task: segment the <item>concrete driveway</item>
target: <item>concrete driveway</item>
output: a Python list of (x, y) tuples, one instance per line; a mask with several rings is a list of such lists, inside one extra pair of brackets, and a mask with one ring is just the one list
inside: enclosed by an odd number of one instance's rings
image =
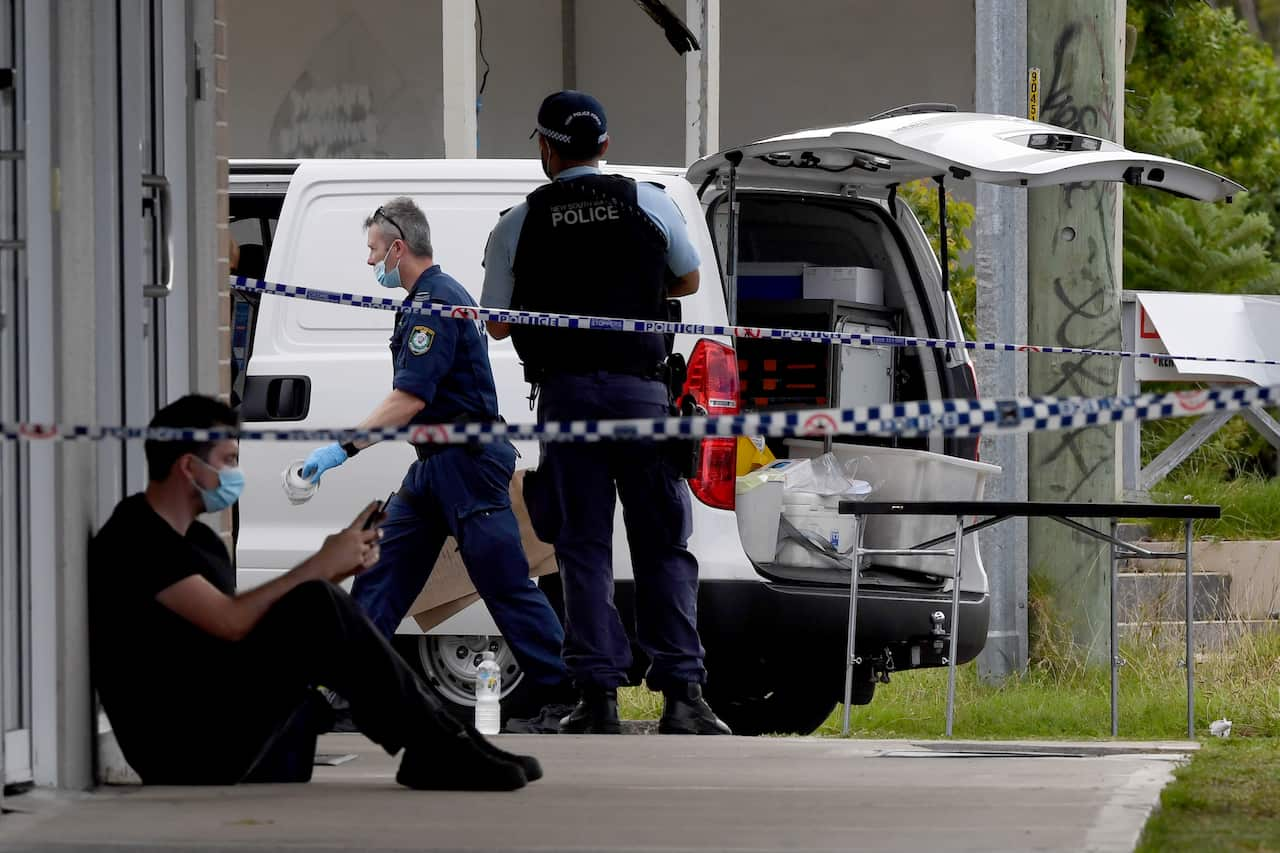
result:
[(368, 850), (860, 850), (1068, 850), (1129, 851), (1172, 770), (1196, 745), (1187, 743), (1133, 744), (971, 743), (762, 738), (502, 736), (502, 747), (539, 755), (547, 777), (518, 792), (506, 794), (416, 793), (394, 785), (395, 762), (358, 735), (329, 735), (321, 740), (322, 753), (357, 753), (357, 759), (335, 767), (318, 767), (313, 784), (224, 788), (106, 788), (88, 795), (58, 795), (36, 792), (4, 800), (9, 813), (0, 818), (0, 850), (297, 851)]

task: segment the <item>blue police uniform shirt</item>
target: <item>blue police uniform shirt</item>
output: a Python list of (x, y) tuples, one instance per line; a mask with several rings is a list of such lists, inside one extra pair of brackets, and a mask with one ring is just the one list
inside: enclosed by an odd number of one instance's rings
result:
[[(410, 423), (441, 423), (463, 417), (493, 420), (499, 415), (493, 375), (487, 353), (487, 340), (477, 321), (406, 312), (399, 313), (391, 344), (394, 369), (393, 388), (422, 399), (427, 404)], [(406, 308), (434, 303), (475, 306), (474, 301), (460, 283), (442, 271), (439, 265), (433, 265), (422, 273), (402, 305)]]
[[(514, 285), (513, 266), (520, 235), (528, 210), (527, 203), (521, 202), (503, 215), (491, 233), (485, 252), (484, 262), (485, 276), (480, 304), (488, 308), (509, 309)], [(700, 258), (690, 239), (685, 219), (677, 204), (662, 188), (637, 180), (637, 204), (657, 225), (667, 241), (667, 266), (677, 278), (686, 275), (699, 267)], [(579, 166), (561, 171), (555, 180), (571, 180), (578, 177), (600, 174), (600, 170), (592, 166)]]

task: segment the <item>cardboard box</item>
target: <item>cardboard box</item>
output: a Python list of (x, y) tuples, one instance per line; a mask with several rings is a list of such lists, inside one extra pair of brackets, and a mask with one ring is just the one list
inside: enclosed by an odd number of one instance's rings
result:
[[(460, 555), (456, 540), (450, 536), (446, 541), (426, 585), (411, 606), (409, 612), (423, 631), (430, 629), (479, 600)], [(511, 505), (519, 527), (522, 544), (530, 566), (530, 577), (534, 578), (559, 571), (552, 546), (541, 541), (534, 534), (522, 494), (524, 469), (515, 473), (510, 486)]]

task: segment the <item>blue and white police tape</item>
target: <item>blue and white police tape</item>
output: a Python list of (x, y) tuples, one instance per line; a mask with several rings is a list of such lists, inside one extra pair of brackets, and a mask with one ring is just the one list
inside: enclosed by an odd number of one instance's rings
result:
[(910, 336), (890, 336), (818, 330), (788, 329), (604, 317), (547, 312), (519, 311), (437, 303), (416, 303), (406, 308), (404, 300), (323, 290), (234, 276), (230, 287), (241, 292), (274, 295), (369, 309), (392, 311), (474, 321), (493, 321), (517, 325), (646, 333), (668, 333), (875, 347), (918, 348), (996, 352), (1015, 352), (1139, 359), (1148, 359), (1164, 363), (1180, 360), (1212, 363), (1280, 366), (1280, 360), (1138, 352), (1058, 346), (1045, 346), (984, 341), (966, 341)]
[(205, 441), (232, 437), (256, 441), (300, 441), (405, 440), (417, 444), (487, 443), (501, 439), (582, 442), (606, 440), (660, 440), (703, 437), (863, 435), (912, 437), (930, 434), (961, 436), (1062, 430), (1127, 421), (1145, 421), (1272, 405), (1280, 400), (1280, 387), (1243, 386), (1136, 396), (941, 400), (836, 409), (761, 412), (736, 415), (676, 417), (649, 419), (561, 421), (535, 424), (492, 422), (435, 424), (370, 430), (312, 428), (279, 430), (247, 429), (189, 429), (25, 423), (0, 423), (0, 438), (24, 440), (80, 440), (135, 439)]

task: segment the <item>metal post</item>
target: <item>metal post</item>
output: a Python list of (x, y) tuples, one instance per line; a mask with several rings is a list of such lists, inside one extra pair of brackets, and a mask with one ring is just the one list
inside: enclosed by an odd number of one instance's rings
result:
[(720, 59), (720, 0), (686, 0), (686, 23), (696, 34), (701, 49), (685, 54), (685, 163), (690, 163), (719, 149)]
[(1192, 550), (1193, 520), (1188, 518), (1185, 522), (1185, 535), (1184, 550), (1186, 595), (1185, 610), (1186, 672), (1187, 709), (1188, 739), (1195, 740), (1194, 692), (1194, 654), (1193, 631), (1194, 622), (1193, 599)]
[[(1138, 481), (1141, 468), (1141, 421), (1123, 422), (1120, 427), (1121, 437), (1122, 499), (1127, 500), (1146, 500), (1144, 496), (1139, 495)], [(1138, 313), (1137, 297), (1130, 293), (1124, 293), (1121, 302), (1121, 341), (1124, 352), (1136, 350)], [(1136, 373), (1135, 359), (1122, 359), (1119, 368), (1119, 393), (1124, 396), (1137, 395), (1139, 388)]]
[(964, 520), (962, 516), (957, 516), (954, 543), (954, 567), (952, 609), (950, 624), (950, 640), (948, 662), (948, 688), (946, 706), (946, 737), (952, 737), (954, 713), (954, 703), (956, 684), (958, 626), (962, 561), (963, 557), (962, 546), (964, 531)]
[(854, 666), (859, 662), (855, 655), (857, 597), (862, 549), (862, 541), (863, 521), (861, 516), (855, 513), (852, 517), (854, 528), (854, 543), (850, 585), (848, 633), (847, 638), (846, 673), (844, 692), (844, 702), (842, 735), (848, 735), (850, 723), (850, 708), (852, 696), (852, 682)]
[(727, 202), (729, 207), (726, 252), (727, 256), (725, 265), (727, 285), (727, 319), (730, 324), (737, 323), (737, 289), (738, 219), (737, 184), (737, 169), (743, 158), (741, 151), (726, 152), (726, 159), (730, 164), (727, 194)]
[(441, 54), (443, 73), (443, 119), (445, 156), (451, 158), (473, 158), (477, 155), (476, 11), (475, 0), (442, 0), (442, 41)]
[[(978, 183), (974, 188), (977, 213), (973, 230), (973, 264), (977, 280), (976, 321), (978, 336), (982, 340), (1027, 341), (1027, 189)], [(986, 644), (977, 661), (978, 675), (985, 681), (998, 684), (1027, 666), (1027, 519), (1016, 516), (984, 533), (976, 542), (990, 579), (990, 618)], [(1028, 114), (1027, 0), (974, 0), (976, 72), (974, 90), (976, 112), (1012, 115)], [(1025, 434), (995, 434), (981, 438), (981, 460), (1001, 466), (1002, 474), (987, 481), (985, 499), (1023, 501), (1027, 499), (1027, 438)], [(1027, 395), (1027, 358), (992, 355), (977, 359), (974, 365), (981, 397), (1012, 398)]]
[[(1114, 541), (1109, 544), (1110, 593), (1109, 608), (1110, 630), (1110, 696), (1111, 736), (1115, 738), (1118, 734), (1118, 673), (1119, 661), (1118, 638), (1117, 589), (1117, 551)], [(1116, 518), (1111, 518), (1110, 523), (1110, 533), (1112, 540), (1116, 539), (1117, 527)]]

